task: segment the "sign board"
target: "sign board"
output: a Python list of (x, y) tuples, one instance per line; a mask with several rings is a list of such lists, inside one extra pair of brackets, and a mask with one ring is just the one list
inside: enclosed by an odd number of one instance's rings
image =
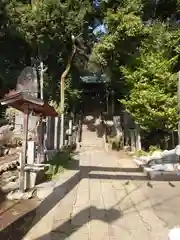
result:
[(106, 78), (104, 74), (102, 75), (100, 76), (102, 77), (100, 77), (96, 75), (82, 76), (80, 78), (83, 82), (88, 83), (102, 83), (106, 82)]

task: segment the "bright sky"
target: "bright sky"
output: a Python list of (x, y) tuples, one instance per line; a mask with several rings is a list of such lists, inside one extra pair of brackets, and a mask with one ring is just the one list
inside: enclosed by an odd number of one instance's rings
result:
[(102, 25), (99, 25), (95, 28), (93, 32), (95, 35), (99, 33), (105, 33), (103, 34), (107, 33), (107, 29), (106, 29), (104, 24), (100, 24)]

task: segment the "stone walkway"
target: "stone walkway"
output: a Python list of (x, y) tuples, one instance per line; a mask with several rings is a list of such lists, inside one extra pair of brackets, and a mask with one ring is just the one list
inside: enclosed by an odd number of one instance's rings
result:
[(122, 153), (120, 158), (102, 150), (87, 148), (81, 150), (79, 154), (75, 157), (72, 169), (68, 170), (55, 181), (53, 186), (54, 190), (48, 197), (43, 200), (39, 207), (34, 221), (33, 226), (24, 239), (27, 240), (60, 240), (64, 239), (75, 240), (120, 240), (118, 239), (127, 240), (167, 240), (168, 230), (161, 219), (157, 217), (143, 188), (144, 184), (147, 184), (146, 178), (134, 165), (131, 159)]

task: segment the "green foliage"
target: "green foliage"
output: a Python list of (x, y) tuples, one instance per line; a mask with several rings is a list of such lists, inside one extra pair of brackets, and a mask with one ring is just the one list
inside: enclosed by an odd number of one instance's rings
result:
[(58, 152), (51, 160), (46, 163), (51, 165), (50, 166), (47, 172), (46, 173), (46, 174), (48, 178), (48, 179), (52, 179), (53, 178), (58, 174), (62, 172), (66, 169), (67, 169), (71, 162), (72, 158), (70, 151), (68, 149), (64, 150), (62, 152)]
[(49, 105), (53, 107), (58, 114), (59, 116), (61, 113), (60, 104), (56, 104), (58, 103), (52, 100), (49, 102)]
[[(60, 81), (60, 77), (66, 66), (68, 57), (72, 51), (71, 33), (76, 36), (82, 34), (78, 41), (78, 49), (74, 57), (70, 73), (66, 82), (65, 97), (66, 108), (73, 109), (81, 96), (79, 77), (83, 71), (87, 69), (89, 53), (91, 54), (89, 64), (93, 70), (106, 73), (111, 82), (112, 88), (116, 90), (116, 94), (125, 107), (133, 116), (136, 122), (144, 129), (150, 131), (154, 128), (163, 129), (167, 131), (176, 129), (178, 119), (177, 114), (177, 99), (176, 95), (177, 89), (177, 70), (179, 69), (180, 37), (179, 23), (180, 15), (180, 0), (167, 1), (163, 0), (156, 1), (144, 0), (115, 0), (101, 1), (98, 8), (93, 8), (92, 1), (88, 0), (67, 0), (63, 1), (55, 0), (40, 0), (31, 2), (16, 0), (11, 1), (7, 0), (0, 1), (0, 19), (1, 23), (0, 40), (0, 87), (2, 94), (11, 88), (15, 87), (17, 77), (24, 67), (31, 64), (31, 58), (39, 57), (48, 66), (48, 70), (44, 78), (45, 94), (45, 98), (59, 106)], [(89, 31), (89, 26), (94, 26), (95, 19), (107, 25), (108, 33), (101, 37), (99, 42), (95, 41), (93, 33)]]
[(66, 81), (65, 90), (65, 106), (67, 110), (69, 109), (74, 110), (74, 109), (79, 101), (80, 100), (82, 91), (78, 85), (77, 87), (77, 82), (75, 87), (73, 84), (72, 78), (73, 77), (69, 76)]
[(168, 1), (169, 12), (167, 12), (167, 7), (163, 0), (154, 2), (146, 0), (135, 0), (133, 1), (110, 1), (107, 5), (105, 16), (105, 23), (107, 24), (108, 32), (99, 42), (95, 44), (90, 59), (93, 63), (100, 67), (104, 70), (108, 72), (111, 79), (111, 85), (119, 88), (119, 99), (126, 109), (134, 118), (135, 122), (139, 124), (141, 128), (150, 131), (155, 128), (167, 131), (176, 130), (178, 121), (177, 110), (177, 71), (179, 68), (179, 47), (180, 37), (179, 22), (175, 20), (179, 19), (179, 1)]
[(159, 146), (155, 146), (151, 145), (149, 148), (149, 152), (151, 156), (154, 152), (158, 151), (162, 151), (161, 150)]
[(12, 123), (16, 113), (17, 114), (20, 112), (14, 108), (10, 107), (8, 107), (5, 112), (5, 119), (8, 120), (9, 123)]
[(136, 157), (147, 156), (154, 154), (153, 153), (157, 151), (157, 152), (161, 152), (162, 151), (159, 146), (154, 146), (152, 145), (150, 146), (148, 151), (140, 150), (136, 151), (134, 154)]
[(174, 32), (172, 32), (172, 36), (167, 30), (163, 24), (159, 30), (159, 34), (157, 34), (156, 26), (150, 27), (149, 37), (143, 41), (139, 53), (140, 55), (137, 63), (130, 67), (126, 66), (121, 67), (121, 70), (124, 76), (125, 81), (131, 86), (131, 90), (126, 100), (121, 100), (121, 101), (131, 113), (139, 125), (146, 130), (150, 130), (154, 128), (173, 130), (177, 128), (178, 117), (177, 114), (177, 98), (176, 94), (177, 90), (177, 74), (174, 70), (178, 59), (177, 55), (173, 54), (173, 46), (170, 46), (174, 40), (175, 44), (177, 41), (174, 37)]
[[(74, 58), (73, 65), (74, 66), (70, 73), (71, 77), (71, 89), (66, 91), (71, 93), (66, 95), (75, 97), (77, 88), (72, 82), (79, 80), (79, 69), (83, 68), (87, 61), (81, 56), (87, 51), (85, 46), (89, 39), (87, 32), (89, 17), (92, 11), (92, 6), (91, 1), (87, 0), (73, 1), (46, 0), (30, 1), (28, 2), (16, 0), (11, 1), (5, 0), (0, 4), (1, 31), (0, 36), (0, 82), (3, 92), (15, 87), (17, 77), (25, 66), (31, 65), (31, 58), (39, 58), (48, 66), (48, 70), (44, 77), (45, 97), (49, 100), (53, 100), (59, 103), (60, 81), (60, 77), (66, 66), (68, 58), (72, 51), (71, 35), (77, 36), (77, 35), (82, 34), (79, 41), (83, 47), (82, 52), (78, 49)], [(79, 60), (83, 58), (83, 64)]]
[(148, 153), (142, 150), (137, 150), (139, 151), (136, 151), (133, 155), (137, 157), (146, 156), (148, 156)]
[(132, 90), (129, 96), (128, 100), (120, 100), (126, 107), (130, 112), (140, 126), (146, 130), (150, 130), (154, 128), (165, 129), (176, 129), (176, 125), (178, 120), (176, 105), (177, 107), (177, 100), (176, 96), (172, 96), (163, 92), (163, 91), (156, 87), (140, 83)]

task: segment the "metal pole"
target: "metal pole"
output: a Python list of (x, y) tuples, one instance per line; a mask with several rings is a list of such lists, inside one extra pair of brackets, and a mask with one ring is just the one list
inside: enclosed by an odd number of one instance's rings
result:
[[(178, 73), (178, 115), (180, 118), (180, 70)], [(178, 125), (178, 144), (180, 144), (180, 120), (179, 118)]]
[(44, 71), (43, 67), (43, 63), (41, 60), (40, 65), (40, 97), (43, 101), (43, 84), (44, 86), (43, 79), (43, 72), (44, 74), (43, 69)]
[(40, 63), (40, 97), (43, 101), (44, 97), (43, 91), (44, 85), (44, 77), (43, 79), (44, 76), (45, 71), (46, 72), (48, 68), (46, 68), (48, 67), (44, 68), (44, 65), (42, 61)]
[(21, 159), (20, 166), (20, 192), (22, 192), (22, 194), (25, 190), (25, 184), (24, 180), (25, 178), (24, 174), (25, 176), (24, 168), (26, 163), (27, 157), (27, 147), (28, 131), (28, 123), (29, 113), (29, 109), (27, 105), (26, 108), (24, 112), (24, 121), (23, 128), (24, 126), (23, 131), (23, 146)]
[(61, 120), (60, 135), (60, 149), (63, 147), (64, 143), (64, 79), (61, 79), (61, 94), (60, 92), (61, 96), (60, 104), (61, 114)]
[[(39, 163), (42, 163), (44, 160), (44, 145), (43, 138), (44, 140), (43, 136), (44, 132), (43, 131), (43, 118), (44, 117), (40, 116), (39, 123), (39, 155), (37, 159), (38, 164)], [(40, 63), (40, 97), (43, 101), (44, 97), (43, 91), (44, 81), (43, 76), (44, 74), (47, 70), (47, 68), (44, 69), (44, 65), (42, 61)]]

